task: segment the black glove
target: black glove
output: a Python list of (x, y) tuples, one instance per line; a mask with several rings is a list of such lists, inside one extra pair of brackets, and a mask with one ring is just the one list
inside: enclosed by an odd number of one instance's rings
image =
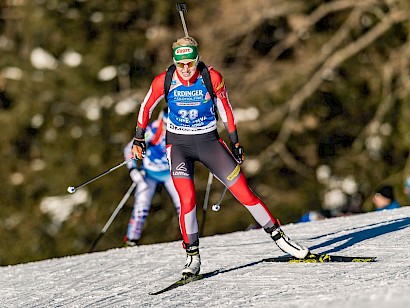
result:
[(238, 143), (234, 144), (231, 144), (232, 153), (237, 162), (241, 165), (243, 163), (244, 159), (244, 150), (242, 146)]
[(132, 154), (133, 152), (134, 157), (138, 158), (136, 159), (141, 159), (145, 157), (146, 153), (146, 144), (144, 139), (138, 139), (134, 138), (133, 143)]

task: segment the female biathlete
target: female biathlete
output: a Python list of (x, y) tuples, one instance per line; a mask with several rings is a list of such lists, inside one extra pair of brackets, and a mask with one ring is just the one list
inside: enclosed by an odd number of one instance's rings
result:
[[(216, 98), (212, 102), (211, 95), (207, 90), (204, 80), (198, 69), (199, 59), (196, 40), (191, 37), (184, 37), (174, 42), (172, 46), (174, 63), (176, 67), (167, 97), (169, 114), (166, 133), (167, 153), (172, 179), (181, 201), (181, 210), (179, 219), (183, 242), (187, 256), (185, 265), (182, 271), (182, 275), (195, 275), (199, 273), (201, 262), (199, 250), (198, 225), (196, 215), (196, 202), (194, 182), (194, 164), (197, 160), (204, 165), (226, 186), (239, 202), (246, 207), (254, 218), (272, 238), (281, 250), (301, 259), (305, 258), (309, 254), (309, 249), (292, 241), (282, 231), (277, 220), (273, 216), (263, 202), (252, 192), (240, 167), (244, 159), (244, 151), (239, 142), (235, 121), (223, 78), (220, 73), (211, 67), (207, 68), (210, 74), (214, 94)], [(136, 132), (133, 143), (132, 152), (136, 158), (141, 159), (144, 155), (146, 148), (144, 134), (153, 110), (164, 96), (164, 85), (166, 70), (159, 75), (155, 77), (139, 111)], [(216, 124), (216, 110), (227, 128), (231, 151), (218, 135)]]

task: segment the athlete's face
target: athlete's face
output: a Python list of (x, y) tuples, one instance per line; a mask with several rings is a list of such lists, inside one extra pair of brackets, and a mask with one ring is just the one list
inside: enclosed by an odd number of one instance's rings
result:
[(176, 68), (180, 76), (185, 80), (190, 80), (193, 75), (195, 74), (197, 67), (197, 60), (180, 60), (182, 61), (175, 62)]

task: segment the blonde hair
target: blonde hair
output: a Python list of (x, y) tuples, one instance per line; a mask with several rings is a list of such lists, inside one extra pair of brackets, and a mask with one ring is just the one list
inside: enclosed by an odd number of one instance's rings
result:
[(197, 41), (194, 38), (190, 37), (182, 37), (173, 43), (172, 48), (173, 49), (177, 48), (178, 47), (189, 46), (193, 46), (197, 47), (198, 45)]

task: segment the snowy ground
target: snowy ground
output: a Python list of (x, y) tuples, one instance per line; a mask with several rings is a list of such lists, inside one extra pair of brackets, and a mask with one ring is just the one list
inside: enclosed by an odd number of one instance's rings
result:
[(283, 229), (292, 238), (310, 247), (312, 251), (354, 256), (377, 256), (378, 262), (368, 263), (289, 264), (259, 262), (264, 258), (284, 255), (261, 229), (202, 238), (200, 245), (203, 273), (222, 268), (219, 274), (155, 296), (147, 294), (162, 288), (179, 278), (179, 274), (184, 262), (184, 253), (179, 242), (118, 249), (77, 256), (67, 257), (0, 268), (0, 306), (5, 307), (269, 307), (325, 307), (329, 308), (338, 307), (410, 307), (410, 206), (401, 209), (325, 220), (301, 224), (284, 225)]

